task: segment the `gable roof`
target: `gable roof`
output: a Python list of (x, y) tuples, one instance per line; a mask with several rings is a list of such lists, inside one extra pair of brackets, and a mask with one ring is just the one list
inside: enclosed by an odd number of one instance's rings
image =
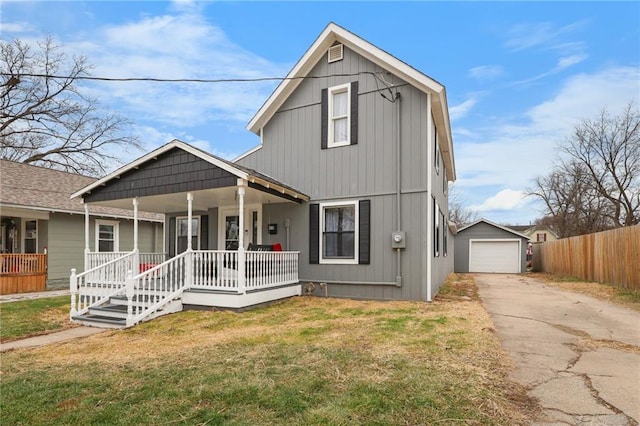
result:
[(197, 157), (234, 175), (239, 178), (275, 191), (298, 200), (309, 201), (309, 196), (268, 176), (246, 167), (231, 162), (208, 153), (176, 139), (124, 166), (104, 177), (86, 186), (72, 194), (70, 198), (77, 198), (89, 193), (96, 188), (105, 185), (110, 181), (118, 178), (129, 171), (138, 168), (143, 164), (155, 159), (160, 155), (173, 149), (180, 149)]
[(484, 223), (489, 225), (500, 229), (510, 233), (514, 235), (528, 240), (529, 237), (512, 229), (495, 223), (483, 218), (482, 218), (470, 224), (464, 226), (458, 230), (458, 235), (465, 230), (474, 226), (480, 223)]
[[(1, 178), (0, 193), (0, 204), (5, 208), (9, 207), (42, 211), (79, 214), (84, 214), (84, 206), (81, 199), (71, 199), (70, 194), (82, 187), (95, 182), (96, 178), (71, 173), (2, 159), (0, 163), (0, 174)], [(133, 218), (133, 212), (125, 209), (94, 206), (90, 209), (90, 214), (119, 218)], [(139, 217), (143, 220), (160, 222), (164, 220), (163, 216), (154, 213), (140, 212)]]
[(455, 165), (453, 153), (453, 145), (445, 87), (438, 82), (381, 49), (343, 28), (331, 22), (318, 37), (262, 106), (247, 125), (247, 129), (259, 136), (262, 127), (271, 119), (286, 100), (301, 83), (317, 63), (326, 53), (328, 48), (338, 41), (358, 54), (402, 79), (423, 92), (432, 94), (432, 108), (438, 128), (445, 129), (445, 144), (441, 148), (449, 166), (447, 170), (450, 174), (450, 180), (455, 180)]

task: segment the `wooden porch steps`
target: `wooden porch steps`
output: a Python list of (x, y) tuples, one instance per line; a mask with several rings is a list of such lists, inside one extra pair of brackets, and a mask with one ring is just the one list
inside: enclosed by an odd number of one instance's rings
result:
[[(88, 312), (84, 314), (73, 316), (72, 320), (87, 326), (106, 328), (126, 328), (126, 321), (128, 314), (127, 299), (125, 295), (111, 296), (109, 300), (101, 305), (90, 308)], [(136, 307), (141, 307), (158, 302), (162, 298), (158, 295), (155, 295), (145, 292), (147, 294), (138, 294), (133, 296), (133, 302)], [(178, 311), (182, 309), (181, 298), (176, 298), (169, 305), (159, 310), (147, 319), (151, 319), (161, 315)], [(136, 305), (139, 301), (141, 305)]]

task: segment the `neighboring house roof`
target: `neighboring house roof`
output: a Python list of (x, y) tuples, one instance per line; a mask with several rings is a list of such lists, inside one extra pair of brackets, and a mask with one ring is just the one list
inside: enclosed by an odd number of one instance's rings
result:
[(486, 219), (482, 218), (470, 224), (464, 226), (458, 230), (458, 235), (465, 230), (472, 227), (477, 224), (482, 222), (487, 224), (498, 228), (515, 235), (522, 238), (529, 239), (527, 235), (517, 232), (511, 228), (497, 224)]
[(110, 174), (86, 186), (72, 194), (70, 198), (77, 198), (89, 193), (95, 188), (106, 184), (113, 179), (117, 179), (123, 174), (133, 169), (139, 168), (142, 164), (152, 160), (162, 154), (175, 148), (181, 149), (234, 175), (249, 182), (258, 184), (262, 186), (276, 191), (299, 200), (305, 201), (309, 201), (309, 196), (268, 176), (246, 167), (231, 162), (208, 153), (178, 140), (174, 140), (124, 166)]
[(441, 149), (447, 165), (447, 171), (450, 175), (448, 180), (455, 181), (455, 168), (453, 152), (453, 145), (445, 87), (441, 84), (381, 49), (334, 23), (330, 23), (324, 30), (262, 106), (248, 124), (247, 128), (254, 133), (259, 135), (262, 128), (273, 116), (294, 91), (322, 57), (327, 54), (327, 49), (337, 42), (341, 43), (358, 54), (409, 83), (425, 93), (431, 94), (434, 107), (433, 111), (437, 126), (445, 130), (446, 140)]
[(558, 234), (554, 230), (548, 226), (544, 225), (510, 225), (507, 227), (515, 231), (531, 236), (537, 231), (542, 232), (547, 232), (551, 234), (556, 238), (559, 238)]
[[(47, 168), (6, 160), (0, 160), (0, 205), (6, 208), (10, 207), (35, 210), (47, 212), (57, 212), (79, 214), (84, 214), (84, 206), (81, 199), (71, 199), (70, 195), (82, 187), (89, 185), (98, 179), (94, 178)], [(91, 206), (89, 214), (119, 218), (133, 218), (133, 212), (129, 210), (96, 206)], [(164, 222), (163, 216), (153, 213), (139, 212), (139, 219), (149, 221)]]

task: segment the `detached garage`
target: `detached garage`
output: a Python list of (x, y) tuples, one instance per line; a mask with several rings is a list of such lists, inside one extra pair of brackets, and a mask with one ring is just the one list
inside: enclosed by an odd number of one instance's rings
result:
[(496, 224), (485, 219), (481, 219), (460, 229), (455, 237), (455, 249), (454, 266), (455, 272), (465, 273), (469, 272), (488, 273), (519, 273), (526, 270), (526, 248), (528, 237), (505, 227)]

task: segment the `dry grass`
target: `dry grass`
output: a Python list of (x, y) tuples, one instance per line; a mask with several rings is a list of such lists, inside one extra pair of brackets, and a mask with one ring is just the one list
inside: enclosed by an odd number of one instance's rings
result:
[(590, 282), (574, 278), (551, 273), (537, 272), (535, 273), (528, 273), (527, 276), (543, 281), (547, 285), (570, 291), (589, 295), (598, 299), (621, 305), (640, 312), (640, 292), (627, 290), (609, 285), (595, 282)]
[[(159, 318), (128, 330), (110, 331), (83, 339), (31, 350), (5, 353), (2, 360), (3, 391), (0, 398), (8, 422), (30, 409), (29, 424), (47, 424), (51, 419), (60, 422), (135, 424), (136, 419), (149, 419), (152, 423), (223, 424), (527, 424), (539, 409), (522, 388), (507, 379), (511, 365), (494, 334), (493, 324), (479, 301), (471, 275), (453, 275), (435, 302), (380, 302), (311, 297), (299, 297), (241, 314), (227, 311), (190, 311)], [(26, 395), (42, 395), (37, 411), (28, 407), (37, 401), (21, 403)], [(45, 392), (64, 385), (67, 390), (60, 395)], [(25, 387), (34, 376), (43, 384)], [(77, 418), (75, 412), (87, 412), (92, 412)]]

